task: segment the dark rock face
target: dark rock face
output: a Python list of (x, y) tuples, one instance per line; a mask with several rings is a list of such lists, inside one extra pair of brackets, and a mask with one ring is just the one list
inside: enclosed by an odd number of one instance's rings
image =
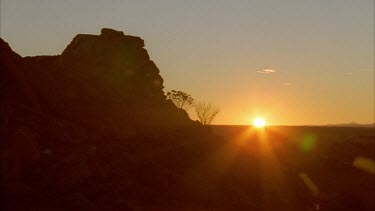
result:
[(12, 51), (8, 44), (0, 38), (0, 87), (1, 139), (0, 144), (1, 178), (0, 182), (1, 194), (1, 210), (129, 210), (140, 204), (151, 203), (150, 198), (156, 197), (152, 203), (159, 203), (179, 191), (173, 189), (161, 196), (159, 190), (178, 185), (178, 177), (193, 161), (187, 159), (192, 157), (195, 162), (199, 157), (199, 151), (192, 146), (206, 134), (199, 125), (190, 120), (186, 112), (176, 107), (171, 101), (167, 100), (163, 92), (163, 80), (155, 63), (151, 61), (141, 38), (126, 35), (122, 32), (103, 28), (100, 35), (77, 35), (62, 53), (56, 56), (39, 56), (23, 58)]
[(144, 41), (138, 37), (125, 35), (121, 32), (110, 29), (102, 29), (101, 35), (77, 35), (60, 56), (47, 56), (27, 57), (22, 60), (22, 64), (26, 67), (24, 74), (35, 91), (38, 95), (38, 100), (44, 109), (58, 117), (80, 122), (101, 129), (123, 130), (129, 125), (165, 126), (191, 124), (186, 113), (177, 109), (170, 103), (166, 101), (163, 91), (163, 81), (154, 62), (150, 60), (148, 53), (144, 48)]

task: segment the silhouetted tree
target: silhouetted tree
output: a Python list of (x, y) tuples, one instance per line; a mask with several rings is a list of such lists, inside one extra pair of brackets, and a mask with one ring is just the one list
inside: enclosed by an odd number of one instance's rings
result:
[(172, 101), (178, 108), (187, 110), (193, 106), (193, 103), (194, 101), (192, 97), (186, 93), (181, 91), (172, 90), (169, 92), (167, 92), (167, 99), (173, 100)]
[(215, 117), (220, 111), (219, 107), (212, 104), (213, 103), (207, 102), (200, 102), (195, 105), (195, 110), (197, 117), (198, 115), (199, 120), (203, 125), (207, 125), (211, 124), (211, 123)]

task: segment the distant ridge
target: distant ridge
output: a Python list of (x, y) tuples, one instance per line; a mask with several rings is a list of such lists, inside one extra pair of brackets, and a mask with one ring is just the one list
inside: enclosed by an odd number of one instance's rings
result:
[(349, 123), (333, 124), (328, 124), (324, 126), (337, 127), (375, 127), (375, 123), (365, 124), (360, 124), (355, 122), (351, 122)]

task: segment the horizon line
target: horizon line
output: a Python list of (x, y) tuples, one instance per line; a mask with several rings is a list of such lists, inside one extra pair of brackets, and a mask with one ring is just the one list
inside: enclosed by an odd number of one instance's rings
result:
[[(375, 127), (375, 122), (373, 123), (348, 123), (330, 124), (332, 123), (326, 124), (289, 124), (291, 125), (285, 124), (286, 125), (278, 124), (267, 125), (264, 127), (278, 127), (282, 126), (289, 127), (296, 127), (300, 126), (301, 127), (305, 126), (316, 127)], [(209, 126), (255, 126), (252, 124), (212, 124)]]

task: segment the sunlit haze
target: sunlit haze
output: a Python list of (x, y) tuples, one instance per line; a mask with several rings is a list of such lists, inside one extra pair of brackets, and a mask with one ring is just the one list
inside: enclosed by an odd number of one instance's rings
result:
[(261, 128), (265, 126), (266, 124), (266, 123), (265, 119), (258, 117), (259, 118), (255, 118), (253, 121), (253, 125), (258, 128)]
[(201, 1), (176, 1), (172, 0), (150, 1), (127, 1), (41, 0), (36, 1), (24, 0), (1, 0), (1, 37), (10, 44), (13, 50), (23, 56), (36, 55), (59, 55), (77, 33), (99, 34), (101, 28), (107, 27), (122, 31), (126, 34), (138, 36), (145, 40), (145, 44), (151, 58), (159, 68), (164, 81), (164, 91), (181, 90), (191, 95), (194, 99), (209, 101), (220, 107), (220, 112), (212, 124), (249, 124), (249, 120), (258, 115), (268, 120), (267, 124), (275, 125), (301, 125), (355, 122), (360, 123), (374, 123), (374, 0), (349, 1), (345, 0), (315, 1), (288, 0), (282, 1)]

